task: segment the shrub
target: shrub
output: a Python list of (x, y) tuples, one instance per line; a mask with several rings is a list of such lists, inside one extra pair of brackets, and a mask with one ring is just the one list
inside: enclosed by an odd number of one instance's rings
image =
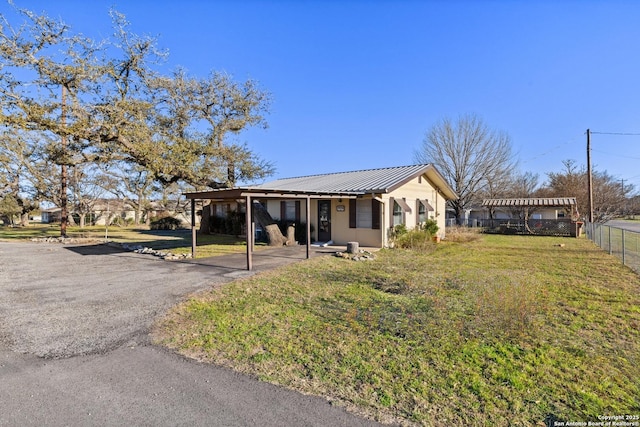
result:
[(152, 220), (150, 224), (150, 230), (175, 230), (181, 228), (182, 224), (180, 220), (169, 216), (163, 217), (158, 219)]
[(420, 224), (420, 229), (428, 232), (431, 236), (435, 236), (438, 232), (439, 228), (436, 221), (432, 219), (428, 219), (428, 220)]
[(394, 247), (399, 248), (426, 251), (430, 251), (434, 249), (435, 245), (433, 241), (433, 236), (429, 231), (419, 228), (415, 228), (396, 236), (394, 240), (395, 244)]
[(433, 220), (433, 224), (431, 224), (427, 227), (420, 226), (410, 230), (403, 224), (399, 224), (391, 229), (390, 237), (394, 248), (410, 249), (415, 250), (423, 250), (432, 251), (435, 247), (432, 238), (439, 229)]
[[(133, 224), (134, 220), (131, 218), (126, 218), (126, 219), (119, 216), (118, 216), (111, 218), (109, 225), (113, 226), (124, 227), (130, 226)], [(93, 223), (94, 221), (89, 217), (90, 222)], [(79, 223), (79, 218), (75, 221)]]
[(482, 236), (479, 229), (475, 228), (462, 227), (456, 226), (448, 228), (447, 227), (446, 240), (451, 242), (462, 243), (470, 242), (480, 240)]

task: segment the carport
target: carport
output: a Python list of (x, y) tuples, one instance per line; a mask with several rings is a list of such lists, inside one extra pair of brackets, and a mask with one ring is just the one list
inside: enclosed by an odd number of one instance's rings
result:
[[(482, 206), (491, 211), (497, 210), (509, 216), (505, 218), (493, 218), (481, 220), (486, 233), (515, 234), (524, 234), (579, 237), (582, 223), (578, 221), (579, 215), (577, 209), (577, 202), (575, 197), (554, 197), (552, 198), (523, 198), (489, 199), (483, 200)], [(561, 209), (566, 212), (566, 216), (558, 217), (556, 209)], [(539, 213), (539, 218), (530, 218), (533, 212)]]
[(254, 241), (255, 225), (252, 206), (253, 201), (265, 199), (272, 199), (289, 200), (294, 199), (304, 201), (306, 205), (306, 233), (307, 237), (306, 248), (306, 259), (310, 258), (311, 234), (311, 199), (330, 199), (334, 198), (355, 199), (359, 193), (351, 192), (315, 192), (295, 191), (289, 192), (285, 191), (246, 187), (237, 187), (228, 189), (219, 189), (207, 191), (186, 193), (185, 197), (191, 201), (191, 224), (192, 258), (196, 257), (197, 236), (196, 221), (196, 202), (208, 200), (214, 202), (233, 201), (246, 204), (245, 221), (246, 231), (246, 268), (250, 271), (254, 268), (252, 263)]

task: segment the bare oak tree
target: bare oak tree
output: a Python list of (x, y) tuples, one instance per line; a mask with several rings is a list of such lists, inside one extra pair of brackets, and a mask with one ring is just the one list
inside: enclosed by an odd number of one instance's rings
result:
[(460, 115), (455, 121), (445, 118), (436, 123), (426, 134), (421, 148), (415, 152), (415, 160), (422, 163), (433, 163), (452, 186), (460, 198), (449, 202), (455, 213), (458, 223), (462, 222), (465, 210), (475, 203), (479, 203), (482, 192), (507, 178), (515, 166), (515, 161), (512, 155), (511, 146), (511, 140), (508, 134), (490, 129), (476, 114)]
[[(548, 181), (540, 193), (547, 197), (576, 197), (578, 212), (584, 216), (588, 211), (587, 169), (583, 166), (578, 167), (574, 160), (563, 160), (564, 171), (547, 173)], [(633, 189), (631, 185), (623, 187), (620, 182), (606, 172), (596, 171), (592, 171), (593, 191), (594, 222), (604, 222), (622, 214), (628, 200), (627, 196)]]

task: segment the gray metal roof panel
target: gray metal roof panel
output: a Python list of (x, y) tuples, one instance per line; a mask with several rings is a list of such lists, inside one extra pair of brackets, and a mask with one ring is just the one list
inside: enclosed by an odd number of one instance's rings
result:
[(306, 191), (328, 193), (351, 193), (362, 194), (376, 192), (387, 192), (395, 186), (404, 181), (423, 172), (430, 165), (405, 166), (365, 170), (324, 174), (281, 179), (265, 183), (251, 188), (258, 189), (297, 191)]

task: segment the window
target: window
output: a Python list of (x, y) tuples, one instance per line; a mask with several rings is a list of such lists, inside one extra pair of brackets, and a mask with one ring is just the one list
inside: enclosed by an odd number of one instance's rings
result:
[(286, 220), (291, 221), (295, 221), (296, 219), (296, 208), (295, 201), (289, 201), (285, 202), (285, 215), (283, 219)]
[(295, 222), (300, 222), (300, 201), (282, 201), (280, 211), (281, 217), (280, 219), (284, 221)]
[(403, 223), (403, 213), (402, 208), (398, 202), (394, 200), (393, 213), (393, 224), (394, 226), (399, 225)]
[(372, 205), (371, 200), (367, 199), (357, 199), (356, 202), (356, 228), (372, 228)]
[(418, 210), (417, 208), (418, 213), (417, 218), (418, 224), (426, 222), (427, 218), (427, 210), (425, 205), (422, 201), (418, 201)]
[(378, 200), (372, 199), (349, 199), (349, 228), (367, 228), (379, 230), (381, 225), (381, 204)]

